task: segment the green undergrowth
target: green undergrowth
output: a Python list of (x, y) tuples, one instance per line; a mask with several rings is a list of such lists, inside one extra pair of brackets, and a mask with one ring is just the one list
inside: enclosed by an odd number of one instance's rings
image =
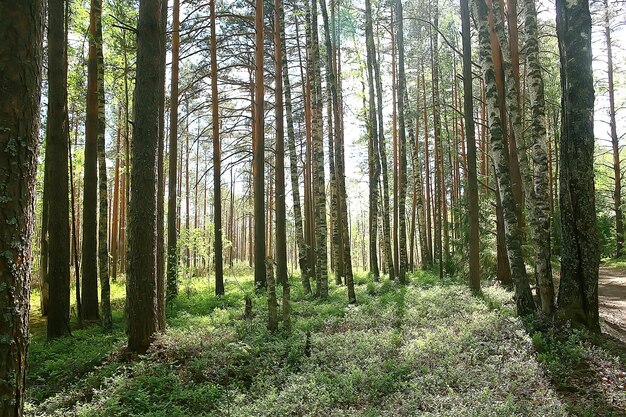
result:
[(595, 335), (583, 330), (570, 328), (566, 326), (558, 327), (548, 326), (544, 323), (537, 321), (528, 324), (538, 361), (547, 370), (547, 374), (560, 397), (571, 415), (587, 417), (617, 417), (626, 415), (626, 375), (624, 364), (626, 348), (622, 343), (606, 335)]
[[(566, 416), (565, 406), (557, 397), (535, 355), (532, 341), (520, 320), (514, 317), (510, 293), (492, 286), (484, 290), (482, 299), (474, 296), (462, 285), (440, 279), (429, 273), (420, 272), (410, 276), (410, 284), (404, 287), (385, 279), (375, 282), (362, 273), (355, 277), (358, 305), (348, 306), (345, 287), (332, 285), (328, 301), (315, 300), (302, 293), (299, 277), (292, 277), (292, 331), (273, 334), (266, 330), (266, 298), (253, 292), (252, 277), (227, 277), (226, 296), (216, 299), (206, 278), (191, 279), (168, 311), (168, 333), (159, 336), (148, 354), (132, 362), (124, 362), (118, 353), (124, 342), (121, 304), (115, 302), (114, 331), (106, 335), (97, 325), (74, 331), (74, 337), (47, 343), (43, 334), (33, 336), (29, 366), (27, 415), (88, 416), (413, 416)], [(253, 318), (243, 319), (245, 295), (253, 297)]]

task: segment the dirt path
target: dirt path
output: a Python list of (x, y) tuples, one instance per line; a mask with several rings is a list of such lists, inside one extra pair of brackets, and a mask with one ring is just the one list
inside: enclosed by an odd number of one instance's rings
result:
[(626, 343), (626, 271), (609, 267), (601, 266), (599, 280), (599, 302), (600, 314), (603, 320), (602, 327), (602, 331)]

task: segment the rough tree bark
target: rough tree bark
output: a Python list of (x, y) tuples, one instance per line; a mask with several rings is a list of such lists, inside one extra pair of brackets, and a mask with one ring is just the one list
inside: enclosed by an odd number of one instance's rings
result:
[(161, 28), (161, 0), (141, 0), (139, 6), (139, 17), (137, 31), (137, 56), (135, 97), (140, 106), (136, 106), (131, 148), (133, 165), (131, 171), (131, 196), (129, 202), (128, 265), (126, 291), (126, 308), (128, 327), (128, 351), (136, 353), (145, 353), (150, 345), (158, 328), (156, 275), (156, 225), (157, 161), (159, 106), (158, 70), (160, 61), (159, 52), (159, 43), (153, 41), (159, 37)]
[(594, 96), (591, 41), (591, 20), (588, 0), (556, 0), (556, 24), (561, 64), (562, 112), (560, 151), (560, 186), (559, 190), (562, 240), (561, 273), (558, 302), (559, 317), (570, 320), (574, 325), (585, 326), (592, 331), (599, 331), (598, 295), (599, 251), (595, 199), (594, 170)]
[(253, 160), (254, 218), (254, 267), (255, 271), (254, 275), (255, 289), (259, 290), (265, 287), (265, 241), (264, 237), (265, 229), (265, 207), (264, 192), (265, 188), (264, 179), (264, 134), (264, 90), (264, 4), (263, 0), (256, 0), (255, 19), (255, 86), (254, 104), (255, 110), (253, 148)]
[(328, 274), (327, 242), (326, 203), (323, 133), (323, 124), (322, 113), (323, 105), (321, 83), (320, 56), (318, 40), (317, 19), (317, 1), (313, 0), (311, 7), (311, 22), (309, 22), (311, 37), (309, 48), (309, 68), (312, 74), (311, 115), (312, 153), (312, 184), (313, 204), (315, 224), (315, 249), (316, 267), (315, 271), (317, 287), (315, 295), (324, 300), (328, 297)]
[(99, 319), (98, 292), (97, 245), (98, 241), (97, 230), (97, 214), (98, 176), (97, 172), (99, 116), (98, 66), (97, 40), (97, 30), (101, 14), (100, 0), (91, 0), (90, 13), (89, 40), (87, 99), (85, 137), (84, 160), (82, 240), (82, 312), (84, 320), (95, 320)]
[(213, 180), (214, 194), (214, 256), (215, 276), (216, 280), (215, 291), (215, 295), (224, 295), (223, 260), (222, 218), (221, 176), (221, 148), (219, 126), (220, 128), (219, 113), (219, 105), (217, 67), (217, 52), (216, 23), (215, 0), (211, 0), (210, 4), (211, 20), (211, 91), (213, 150), (214, 176)]
[(36, 161), (39, 127), (39, 109), (44, 21), (44, 5), (42, 0), (13, 0), (0, 3), (0, 80), (2, 95), (0, 102), (0, 147), (4, 150), (0, 155), (0, 196), (0, 222), (3, 226), (0, 244), (0, 302), (2, 312), (0, 323), (0, 336), (4, 342), (0, 344), (0, 417), (20, 417), (23, 413), (29, 329), (29, 298), (31, 278), (31, 241), (34, 218), (34, 200), (36, 173)]
[(300, 197), (300, 185), (298, 171), (298, 157), (295, 142), (295, 134), (292, 103), (291, 96), (291, 87), (287, 59), (284, 26), (284, 20), (281, 20), (280, 28), (281, 32), (282, 64), (284, 91), (284, 102), (286, 115), (287, 131), (287, 146), (289, 151), (290, 173), (291, 187), (292, 191), (295, 232), (298, 254), (299, 265), (302, 277), (303, 287), (306, 294), (310, 293), (310, 278), (307, 264), (306, 247), (304, 237), (302, 211)]
[(49, 239), (49, 301), (47, 334), (50, 339), (70, 334), (70, 275), (69, 264), (70, 249), (68, 169), (68, 143), (69, 139), (67, 105), (67, 72), (65, 64), (66, 50), (64, 28), (65, 3), (61, 0), (49, 0), (48, 39), (48, 123), (46, 143), (46, 158), (49, 177), (48, 184), (54, 192), (54, 198), (49, 199), (49, 214), (48, 219)]
[(162, 0), (159, 43), (160, 48), (159, 53), (159, 68), (159, 127), (158, 148), (157, 165), (157, 244), (156, 266), (157, 278), (157, 298), (158, 330), (162, 332), (165, 331), (166, 322), (165, 305), (165, 233), (164, 229), (165, 205), (164, 197), (165, 191), (164, 157), (165, 137), (165, 85), (166, 71), (167, 37), (166, 32), (167, 26), (168, 0)]
[(473, 114), (472, 62), (471, 57), (471, 44), (470, 21), (469, 0), (461, 0), (460, 4), (461, 10), (463, 57), (463, 105), (467, 148), (467, 190), (469, 225), (470, 229), (469, 246), (469, 284), (471, 289), (476, 292), (480, 292), (479, 235), (479, 220), (478, 187), (476, 160), (476, 151), (475, 130)]

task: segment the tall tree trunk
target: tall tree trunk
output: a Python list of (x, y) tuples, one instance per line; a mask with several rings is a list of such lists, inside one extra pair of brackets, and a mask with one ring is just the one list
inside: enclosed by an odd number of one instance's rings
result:
[(422, 61), (421, 67), (422, 95), (424, 128), (424, 149), (425, 181), (426, 222), (426, 227), (427, 237), (426, 242), (427, 262), (423, 266), (424, 268), (433, 266), (433, 248), (432, 231), (433, 227), (431, 198), (430, 173), (429, 141), (428, 118), (425, 75), (424, 66)]
[(616, 257), (620, 258), (623, 254), (624, 242), (624, 232), (623, 215), (621, 205), (621, 175), (620, 150), (619, 137), (617, 132), (615, 96), (614, 73), (612, 43), (610, 9), (609, 10), (608, 0), (604, 0), (604, 9), (605, 37), (607, 49), (607, 67), (608, 83), (609, 105), (610, 133), (613, 154), (614, 188), (613, 198), (614, 198), (615, 223), (616, 243)]
[(310, 35), (311, 41), (309, 47), (309, 63), (308, 67), (311, 71), (312, 77), (311, 125), (312, 139), (312, 191), (315, 225), (315, 232), (316, 284), (317, 282), (316, 295), (323, 300), (328, 297), (328, 280), (327, 271), (328, 267), (327, 244), (326, 202), (323, 133), (321, 74), (317, 24), (317, 1), (313, 0), (311, 7)]
[(369, 138), (368, 151), (369, 193), (369, 254), (370, 270), (375, 280), (379, 278), (380, 273), (378, 264), (377, 247), (378, 221), (378, 210), (379, 198), (378, 194), (381, 168), (380, 169), (378, 130), (377, 112), (376, 105), (374, 71), (374, 62), (376, 55), (373, 32), (371, 0), (365, 0), (365, 27), (367, 58), (368, 88), (368, 134)]
[(598, 296), (598, 285), (599, 251), (595, 199), (594, 172), (594, 136), (593, 127), (594, 97), (591, 40), (591, 18), (587, 0), (556, 1), (556, 24), (561, 64), (562, 114), (560, 156), (561, 161), (560, 180), (560, 200), (562, 241), (561, 276), (558, 301), (559, 315), (577, 325), (585, 326), (595, 332), (599, 331)]
[(404, 40), (402, 0), (396, 0), (395, 8), (397, 23), (397, 37), (398, 65), (398, 83), (397, 87), (399, 142), (398, 202), (399, 234), (399, 267), (398, 271), (400, 283), (406, 283), (407, 260), (406, 221), (406, 201), (407, 179), (406, 138), (405, 111), (406, 80), (404, 58)]
[(287, 242), (286, 219), (285, 192), (285, 175), (284, 156), (285, 152), (284, 139), (284, 128), (283, 121), (284, 117), (283, 106), (283, 65), (281, 32), (282, 18), (284, 14), (282, 0), (275, 0), (274, 7), (274, 41), (275, 63), (275, 112), (276, 121), (275, 172), (276, 230), (276, 274), (277, 282), (283, 286), (288, 285), (287, 264)]
[(0, 146), (4, 151), (0, 153), (0, 187), (2, 194), (0, 201), (0, 221), (3, 225), (0, 240), (0, 285), (3, 289), (0, 293), (0, 305), (12, 314), (5, 314), (0, 322), (0, 336), (4, 341), (0, 346), (0, 417), (19, 417), (23, 414), (29, 332), (29, 299), (31, 279), (31, 247), (34, 217), (34, 202), (39, 124), (39, 112), (44, 21), (44, 2), (40, 0), (15, 0), (0, 3), (0, 64), (0, 89), (2, 96), (0, 103)]
[(84, 179), (82, 236), (82, 295), (83, 319), (88, 320), (95, 320), (99, 319), (98, 290), (97, 247), (98, 240), (97, 231), (97, 218), (98, 172), (97, 174), (99, 115), (98, 64), (97, 28), (100, 26), (101, 8), (100, 0), (91, 0), (89, 38), (88, 77), (84, 157)]
[(255, 284), (255, 289), (259, 290), (265, 287), (266, 276), (265, 271), (265, 258), (266, 254), (264, 234), (265, 226), (265, 203), (264, 196), (265, 190), (264, 155), (265, 137), (264, 110), (264, 35), (264, 0), (255, 0), (255, 75), (255, 95), (254, 99), (255, 117), (255, 132), (253, 140), (253, 156), (254, 208), (254, 240), (255, 248), (254, 252)]
[(218, 81), (217, 54), (216, 21), (215, 0), (211, 0), (210, 4), (211, 18), (211, 94), (212, 117), (213, 167), (214, 176), (213, 180), (214, 196), (214, 236), (215, 244), (214, 260), (216, 282), (215, 289), (215, 294), (219, 296), (224, 295), (223, 260), (222, 216), (221, 175), (221, 153), (219, 109)]
[(78, 233), (78, 228), (76, 216), (77, 209), (76, 204), (73, 169), (71, 141), (68, 140), (68, 150), (67, 148), (69, 163), (70, 198), (71, 220), (71, 241), (74, 266), (75, 286), (76, 313), (78, 321), (79, 327), (82, 327), (82, 307), (81, 296), (80, 273)]
[(301, 271), (303, 286), (305, 293), (310, 293), (310, 279), (307, 262), (306, 249), (304, 238), (303, 223), (300, 196), (300, 185), (298, 171), (298, 156), (296, 150), (292, 103), (291, 98), (291, 87), (289, 75), (284, 28), (284, 20), (281, 20), (280, 28), (281, 32), (282, 65), (284, 89), (284, 101), (286, 113), (287, 131), (287, 144), (289, 151), (291, 190), (292, 190), (295, 233), (298, 254), (299, 266)]
[(111, 241), (111, 279), (115, 282), (117, 278), (118, 250), (119, 233), (120, 211), (120, 162), (121, 128), (120, 124), (121, 114), (121, 109), (118, 112), (117, 125), (116, 149), (115, 158), (115, 168), (113, 190), (113, 198), (112, 203), (113, 207)]
[(172, 41), (171, 97), (170, 102), (170, 120), (168, 190), (167, 240), (167, 269), (166, 298), (168, 303), (175, 299), (178, 293), (178, 271), (177, 222), (177, 200), (178, 144), (178, 111), (179, 95), (178, 91), (180, 34), (179, 29), (180, 0), (173, 0)]
[(460, 4), (461, 10), (463, 54), (463, 107), (467, 147), (467, 164), (466, 168), (467, 176), (467, 198), (469, 222), (469, 287), (476, 292), (480, 292), (479, 239), (480, 241), (479, 225), (478, 184), (477, 175), (475, 129), (473, 114), (473, 100), (471, 46), (470, 19), (469, 0), (461, 0)]
[(392, 29), (390, 30), (391, 44), (391, 79), (392, 101), (392, 138), (393, 160), (393, 235), (393, 259), (394, 263), (395, 277), (400, 276), (399, 259), (399, 252), (398, 233), (399, 227), (398, 222), (399, 218), (398, 214), (399, 202), (398, 190), (399, 182), (399, 164), (397, 114), (397, 59), (396, 38), (393, 5), (396, 2), (391, 2), (391, 8), (390, 25)]
[(531, 219), (536, 262), (536, 272), (542, 311), (550, 316), (554, 311), (555, 295), (552, 277), (551, 262), (550, 221), (551, 217), (548, 160), (546, 140), (544, 85), (539, 58), (539, 50), (536, 7), (535, 0), (524, 0), (526, 39), (527, 75), (530, 93), (530, 101), (532, 113), (531, 131), (532, 135), (533, 180), (534, 212)]
[(162, 0), (160, 36), (159, 37), (160, 46), (159, 87), (159, 130), (157, 164), (157, 250), (156, 258), (157, 288), (157, 302), (158, 330), (162, 332), (165, 331), (166, 322), (165, 307), (165, 232), (164, 228), (165, 214), (165, 179), (164, 166), (165, 138), (166, 134), (165, 129), (165, 85), (166, 71), (167, 37), (166, 33), (167, 27), (168, 0)]
[(151, 343), (158, 328), (156, 271), (156, 228), (157, 212), (156, 208), (158, 135), (159, 103), (159, 83), (158, 70), (160, 61), (159, 52), (159, 43), (153, 41), (159, 37), (161, 30), (161, 0), (140, 0), (137, 32), (137, 54), (135, 99), (142, 105), (136, 106), (132, 145), (131, 196), (129, 203), (129, 227), (128, 276), (126, 288), (126, 307), (128, 327), (128, 348), (130, 352), (145, 353)]
[(487, 108), (489, 115), (489, 124), (491, 147), (499, 193), (501, 197), (504, 221), (506, 246), (511, 273), (515, 288), (517, 311), (520, 316), (526, 316), (534, 312), (534, 303), (525, 266), (522, 252), (520, 231), (516, 211), (516, 203), (513, 195), (509, 162), (508, 157), (508, 151), (503, 139), (498, 96), (489, 35), (488, 12), (485, 0), (477, 0), (475, 3), (478, 26), (480, 51), (483, 73), (485, 79)]
[[(49, 264), (48, 228), (50, 192), (50, 166), (47, 155), (44, 159), (44, 172), (42, 198), (41, 230), (40, 241), (40, 267), (39, 271), (40, 287), (40, 306), (41, 314), (44, 318), (48, 314), (49, 296), (48, 268)], [(46, 128), (46, 141), (50, 133)], [(46, 153), (49, 147), (46, 144)]]
[(439, 89), (439, 63), (438, 40), (439, 35), (438, 28), (438, 0), (435, 0), (433, 19), (434, 21), (434, 32), (431, 37), (432, 83), (433, 118), (435, 174), (434, 172), (435, 206), (434, 215), (435, 243), (434, 247), (438, 265), (440, 279), (443, 279), (444, 271), (444, 259), (447, 259), (447, 252), (444, 257), (444, 246), (443, 241), (446, 237), (443, 232), (444, 218), (443, 206), (445, 199), (445, 193), (443, 167), (443, 150), (441, 142), (441, 107)]
[(336, 200), (337, 206), (337, 221), (336, 228), (338, 229), (340, 248), (340, 256), (339, 256), (341, 268), (337, 271), (345, 276), (345, 280), (348, 290), (348, 297), (349, 303), (356, 303), (356, 298), (353, 279), (352, 263), (350, 249), (350, 243), (348, 213), (347, 204), (347, 196), (345, 184), (343, 145), (341, 130), (341, 111), (339, 101), (339, 96), (337, 86), (337, 76), (333, 62), (333, 52), (334, 48), (331, 39), (331, 29), (329, 23), (328, 13), (325, 0), (320, 0), (320, 4), (325, 30), (325, 42), (327, 61), (327, 84), (330, 88), (330, 92), (333, 112), (335, 150), (336, 190), (337, 196)]
[(47, 334), (49, 339), (64, 336), (70, 333), (69, 315), (70, 311), (70, 274), (69, 265), (70, 247), (68, 171), (68, 149), (69, 133), (67, 109), (67, 70), (65, 59), (67, 51), (64, 32), (64, 24), (65, 6), (63, 0), (51, 0), (49, 4), (48, 37), (49, 52), (48, 57), (48, 118), (46, 156), (49, 178), (48, 184), (54, 192), (54, 197), (49, 200), (48, 226), (49, 234), (49, 301)]
[(110, 330), (112, 326), (112, 316), (110, 298), (109, 263), (109, 253), (107, 243), (108, 215), (107, 177), (105, 135), (105, 107), (104, 84), (104, 62), (101, 18), (102, 14), (102, 0), (95, 0), (96, 26), (95, 30), (96, 36), (95, 41), (97, 61), (97, 106), (98, 110), (97, 131), (97, 143), (99, 195), (98, 242), (98, 263), (101, 291), (102, 324), (105, 330)]
[(395, 271), (393, 263), (391, 240), (392, 230), (391, 232), (390, 213), (389, 182), (387, 152), (384, 134), (383, 105), (383, 92), (380, 65), (377, 57), (375, 53), (372, 58), (374, 70), (374, 76), (376, 84), (377, 111), (378, 121), (379, 157), (381, 165), (382, 181), (383, 185), (382, 198), (383, 247), (386, 269), (390, 279), (394, 279), (395, 275)]

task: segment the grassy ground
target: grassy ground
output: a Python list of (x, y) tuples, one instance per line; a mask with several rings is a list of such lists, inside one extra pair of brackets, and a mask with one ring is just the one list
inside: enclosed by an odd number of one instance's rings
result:
[[(411, 276), (411, 284), (404, 288), (388, 281), (372, 282), (363, 275), (356, 278), (358, 306), (348, 306), (345, 288), (332, 285), (329, 301), (322, 302), (304, 297), (297, 279), (292, 280), (293, 332), (272, 334), (266, 330), (266, 298), (252, 294), (252, 277), (228, 278), (226, 295), (218, 300), (204, 278), (185, 281), (179, 297), (168, 312), (168, 333), (159, 336), (149, 354), (133, 362), (123, 362), (119, 353), (125, 339), (122, 317), (124, 290), (123, 283), (113, 284), (114, 331), (107, 335), (97, 325), (74, 331), (72, 338), (46, 343), (44, 326), (37, 322), (38, 311), (33, 311), (34, 326), (29, 362), (27, 415), (90, 416), (405, 416), (562, 416), (574, 410), (559, 386), (555, 390), (549, 380), (564, 376), (556, 365), (565, 358), (585, 356), (560, 351), (561, 342), (538, 333), (531, 338), (520, 320), (514, 317), (510, 293), (493, 287), (486, 289), (482, 298), (473, 297), (465, 287), (451, 282), (440, 283), (434, 275), (421, 273)], [(253, 295), (253, 319), (243, 320), (244, 295)], [(571, 346), (582, 346), (583, 341), (573, 340)], [(34, 307), (38, 305), (37, 294), (33, 294)]]

